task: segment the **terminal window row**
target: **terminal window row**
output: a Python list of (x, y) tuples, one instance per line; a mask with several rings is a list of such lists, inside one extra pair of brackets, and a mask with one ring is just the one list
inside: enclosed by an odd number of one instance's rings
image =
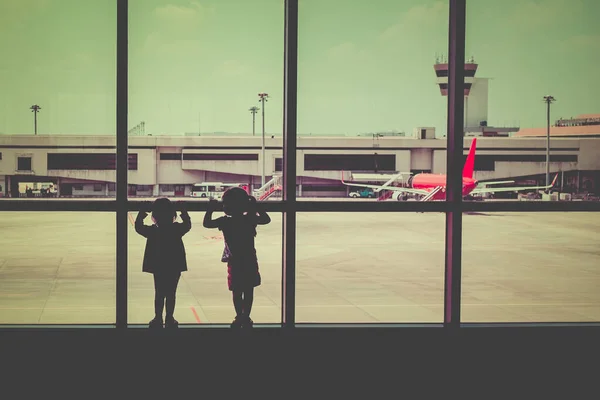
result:
[[(89, 153), (85, 154), (77, 153), (47, 153), (47, 165), (49, 170), (116, 170), (116, 154), (112, 153)], [(138, 154), (128, 154), (128, 170), (138, 170)]]
[[(304, 170), (311, 171), (337, 171), (341, 170), (356, 171), (396, 171), (396, 154), (306, 154), (304, 158)], [(116, 153), (47, 153), (47, 169), (52, 170), (116, 170)], [(515, 154), (511, 155), (479, 155), (475, 161), (474, 167), (476, 171), (493, 171), (497, 162), (545, 162), (545, 155), (537, 154)], [(259, 159), (258, 154), (237, 154), (201, 153), (184, 154), (182, 159), (180, 153), (161, 153), (160, 160), (183, 160), (228, 161), (238, 160), (255, 161)], [(17, 160), (17, 169), (21, 171), (32, 171), (32, 156), (19, 156)], [(578, 162), (578, 156), (556, 154), (550, 156), (550, 162)], [(128, 154), (128, 170), (138, 170), (138, 153)], [(283, 159), (279, 156), (275, 161), (275, 171), (279, 172), (283, 171)]]
[(258, 154), (254, 153), (231, 154), (219, 153), (160, 153), (160, 160), (172, 160), (207, 161), (256, 161), (259, 159)]
[[(545, 162), (547, 156), (536, 154), (519, 154), (515, 155), (477, 155), (474, 165), (474, 171), (495, 171), (495, 162), (536, 162), (540, 163)], [(550, 162), (578, 162), (578, 156), (576, 155), (550, 155)], [(466, 156), (464, 158), (466, 161)]]

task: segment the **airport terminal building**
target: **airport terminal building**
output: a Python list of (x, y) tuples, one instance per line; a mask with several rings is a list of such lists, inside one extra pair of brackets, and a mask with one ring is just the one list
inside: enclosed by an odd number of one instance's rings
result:
[[(262, 137), (258, 136), (130, 136), (129, 141), (129, 196), (162, 196), (189, 197), (193, 185), (204, 182), (214, 182), (246, 184), (255, 189), (261, 188), (263, 161)], [(303, 136), (298, 137), (297, 178), (297, 194), (301, 197), (348, 197), (349, 187), (341, 183), (342, 171), (346, 181), (356, 181), (353, 174), (390, 174), (395, 172), (416, 173), (426, 172), (444, 174), (446, 170), (446, 138), (435, 138), (435, 128), (417, 128), (412, 137), (378, 135), (349, 137)], [(115, 197), (116, 165), (116, 140), (115, 136), (31, 135), (1, 135), (0, 140), (0, 184), (3, 197), (24, 197), (26, 187), (43, 182), (55, 184), (57, 197)], [(524, 129), (512, 137), (478, 137), (476, 152), (474, 177), (481, 182), (508, 179), (524, 185), (545, 183), (546, 137), (536, 131)], [(550, 173), (561, 173), (556, 185), (557, 191), (573, 193), (596, 193), (600, 184), (600, 130), (600, 125), (592, 126), (552, 127)], [(281, 136), (265, 137), (264, 162), (265, 183), (282, 172), (283, 141)], [(464, 140), (464, 152), (466, 157), (472, 138), (467, 135)], [(570, 133), (562, 136), (561, 129), (567, 129)]]
[[(145, 136), (129, 138), (129, 196), (189, 196), (193, 185), (204, 182), (216, 182), (248, 184), (256, 190), (261, 186), (262, 164), (262, 143), (260, 137), (178, 136)], [(4, 197), (24, 196), (24, 183), (51, 182), (56, 186), (58, 197), (115, 196), (116, 166), (116, 138), (108, 136), (7, 136), (0, 136), (0, 180)], [(347, 197), (349, 187), (340, 182), (343, 170), (347, 181), (352, 181), (352, 173), (390, 174), (394, 172), (420, 173), (426, 172), (442, 174), (446, 172), (446, 140), (433, 138), (379, 137), (298, 137), (298, 197)], [(545, 177), (546, 137), (482, 137), (478, 139), (475, 163), (475, 177), (478, 181), (511, 179), (520, 184), (543, 184)], [(556, 188), (569, 193), (596, 192), (600, 179), (600, 137), (554, 137), (551, 142), (550, 173), (563, 172)], [(282, 172), (282, 137), (268, 137), (265, 142), (264, 160), (265, 182)], [(467, 137), (464, 141), (465, 156), (472, 139)]]

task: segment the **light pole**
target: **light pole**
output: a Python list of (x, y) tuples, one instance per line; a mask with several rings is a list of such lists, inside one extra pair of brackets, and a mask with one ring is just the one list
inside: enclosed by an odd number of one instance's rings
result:
[(550, 154), (550, 104), (555, 101), (554, 97), (550, 95), (546, 95), (548, 96), (544, 96), (544, 101), (547, 105), (547, 132), (546, 155), (546, 187), (550, 184), (549, 174)]
[(252, 123), (253, 129), (252, 127), (253, 136), (255, 136), (255, 116), (259, 109), (259, 107), (254, 106), (249, 109), (249, 110), (252, 114)]
[(258, 95), (262, 104), (262, 170), (261, 187), (263, 187), (265, 183), (265, 102), (267, 101), (268, 95), (267, 93), (259, 93)]
[(34, 114), (34, 134), (37, 135), (37, 114), (41, 108), (40, 106), (36, 105), (32, 105), (30, 108)]

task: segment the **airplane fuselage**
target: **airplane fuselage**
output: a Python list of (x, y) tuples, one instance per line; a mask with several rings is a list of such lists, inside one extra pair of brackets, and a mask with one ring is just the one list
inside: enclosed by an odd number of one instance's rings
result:
[[(412, 177), (409, 184), (411, 188), (431, 191), (439, 187), (442, 188), (434, 196), (431, 200), (444, 200), (446, 195), (446, 183), (447, 176), (442, 174), (430, 174), (425, 173), (421, 174), (418, 174)], [(462, 193), (463, 197), (468, 195), (477, 186), (478, 182), (474, 178), (462, 177)]]

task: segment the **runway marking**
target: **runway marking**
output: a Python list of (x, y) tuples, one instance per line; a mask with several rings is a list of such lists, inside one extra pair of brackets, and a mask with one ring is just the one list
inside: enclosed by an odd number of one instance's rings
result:
[(223, 235), (218, 235), (214, 236), (201, 236), (206, 240), (219, 240), (223, 239)]
[(131, 224), (132, 226), (136, 225), (134, 223), (134, 220), (131, 214), (131, 213), (128, 212), (128, 217)]
[(197, 312), (193, 306), (190, 307), (190, 308), (198, 324), (199, 323), (200, 325), (201, 321), (197, 313)]

